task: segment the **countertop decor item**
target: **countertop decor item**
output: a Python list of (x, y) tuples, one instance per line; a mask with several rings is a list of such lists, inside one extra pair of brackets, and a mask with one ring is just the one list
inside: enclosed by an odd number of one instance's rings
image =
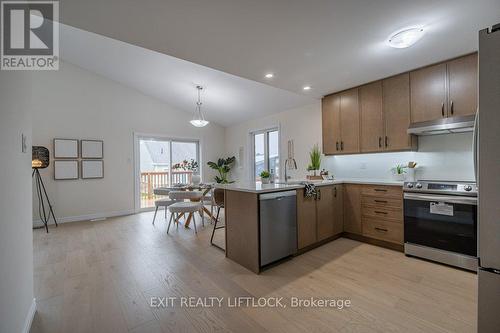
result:
[(407, 166), (402, 164), (397, 164), (392, 170), (394, 177), (396, 180), (400, 180), (400, 181), (404, 180), (405, 177)]
[(260, 173), (260, 175), (262, 184), (269, 184), (270, 182), (270, 177), (271, 175), (269, 171), (265, 170)]
[(408, 174), (407, 181), (411, 182), (415, 182), (415, 177), (416, 167), (417, 163), (415, 162), (410, 161), (409, 163), (408, 161)]
[(210, 161), (207, 163), (209, 167), (217, 171), (218, 171), (219, 175), (215, 177), (215, 181), (220, 184), (224, 184), (233, 183), (233, 181), (229, 181), (228, 178), (228, 173), (230, 172), (231, 168), (231, 167), (234, 163), (236, 159), (235, 156), (231, 156), (233, 157), (227, 157), (226, 159), (222, 158), (218, 159), (217, 163)]
[(306, 179), (315, 180), (321, 180), (323, 176), (319, 175), (317, 175), (317, 171), (320, 170), (321, 162), (321, 152), (319, 147), (317, 143), (316, 145), (314, 145), (309, 154), (310, 158), (310, 163), (307, 168), (307, 171), (312, 171), (312, 175), (308, 175)]

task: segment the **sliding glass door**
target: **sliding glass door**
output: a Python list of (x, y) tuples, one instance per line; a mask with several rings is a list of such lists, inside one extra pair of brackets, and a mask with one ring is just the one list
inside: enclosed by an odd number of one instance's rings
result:
[(154, 203), (159, 197), (154, 194), (154, 189), (158, 187), (168, 187), (178, 183), (187, 184), (192, 183), (192, 176), (194, 171), (199, 169), (199, 142), (194, 140), (185, 140), (167, 139), (151, 137), (138, 137), (138, 167), (138, 185), (139, 206), (140, 210), (154, 207)]
[(252, 133), (253, 145), (253, 173), (255, 181), (261, 181), (260, 173), (265, 170), (274, 173), (276, 181), (279, 179), (280, 171), (279, 144), (279, 131), (276, 129), (270, 129)]

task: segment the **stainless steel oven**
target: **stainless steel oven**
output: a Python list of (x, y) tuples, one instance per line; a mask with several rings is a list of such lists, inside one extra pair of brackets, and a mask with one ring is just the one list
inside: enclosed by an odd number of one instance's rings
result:
[(405, 254), (419, 257), (471, 270), (477, 270), (477, 193), (475, 184), (462, 184), (438, 182), (418, 182), (414, 183), (405, 183), (404, 204), (404, 230)]

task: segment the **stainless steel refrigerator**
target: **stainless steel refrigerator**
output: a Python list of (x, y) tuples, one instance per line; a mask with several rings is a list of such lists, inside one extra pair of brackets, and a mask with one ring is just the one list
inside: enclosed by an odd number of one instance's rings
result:
[(476, 127), (474, 134), (475, 139), (476, 175), (479, 186), (478, 235), (479, 248), (478, 293), (478, 333), (500, 332), (500, 23), (490, 28), (479, 31), (479, 109)]

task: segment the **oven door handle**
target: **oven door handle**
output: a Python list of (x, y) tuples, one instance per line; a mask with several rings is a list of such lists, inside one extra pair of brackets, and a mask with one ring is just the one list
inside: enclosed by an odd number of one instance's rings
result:
[(409, 200), (427, 201), (432, 202), (441, 202), (459, 204), (473, 205), (477, 205), (477, 197), (465, 197), (455, 196), (433, 195), (424, 194), (404, 193), (404, 199)]

